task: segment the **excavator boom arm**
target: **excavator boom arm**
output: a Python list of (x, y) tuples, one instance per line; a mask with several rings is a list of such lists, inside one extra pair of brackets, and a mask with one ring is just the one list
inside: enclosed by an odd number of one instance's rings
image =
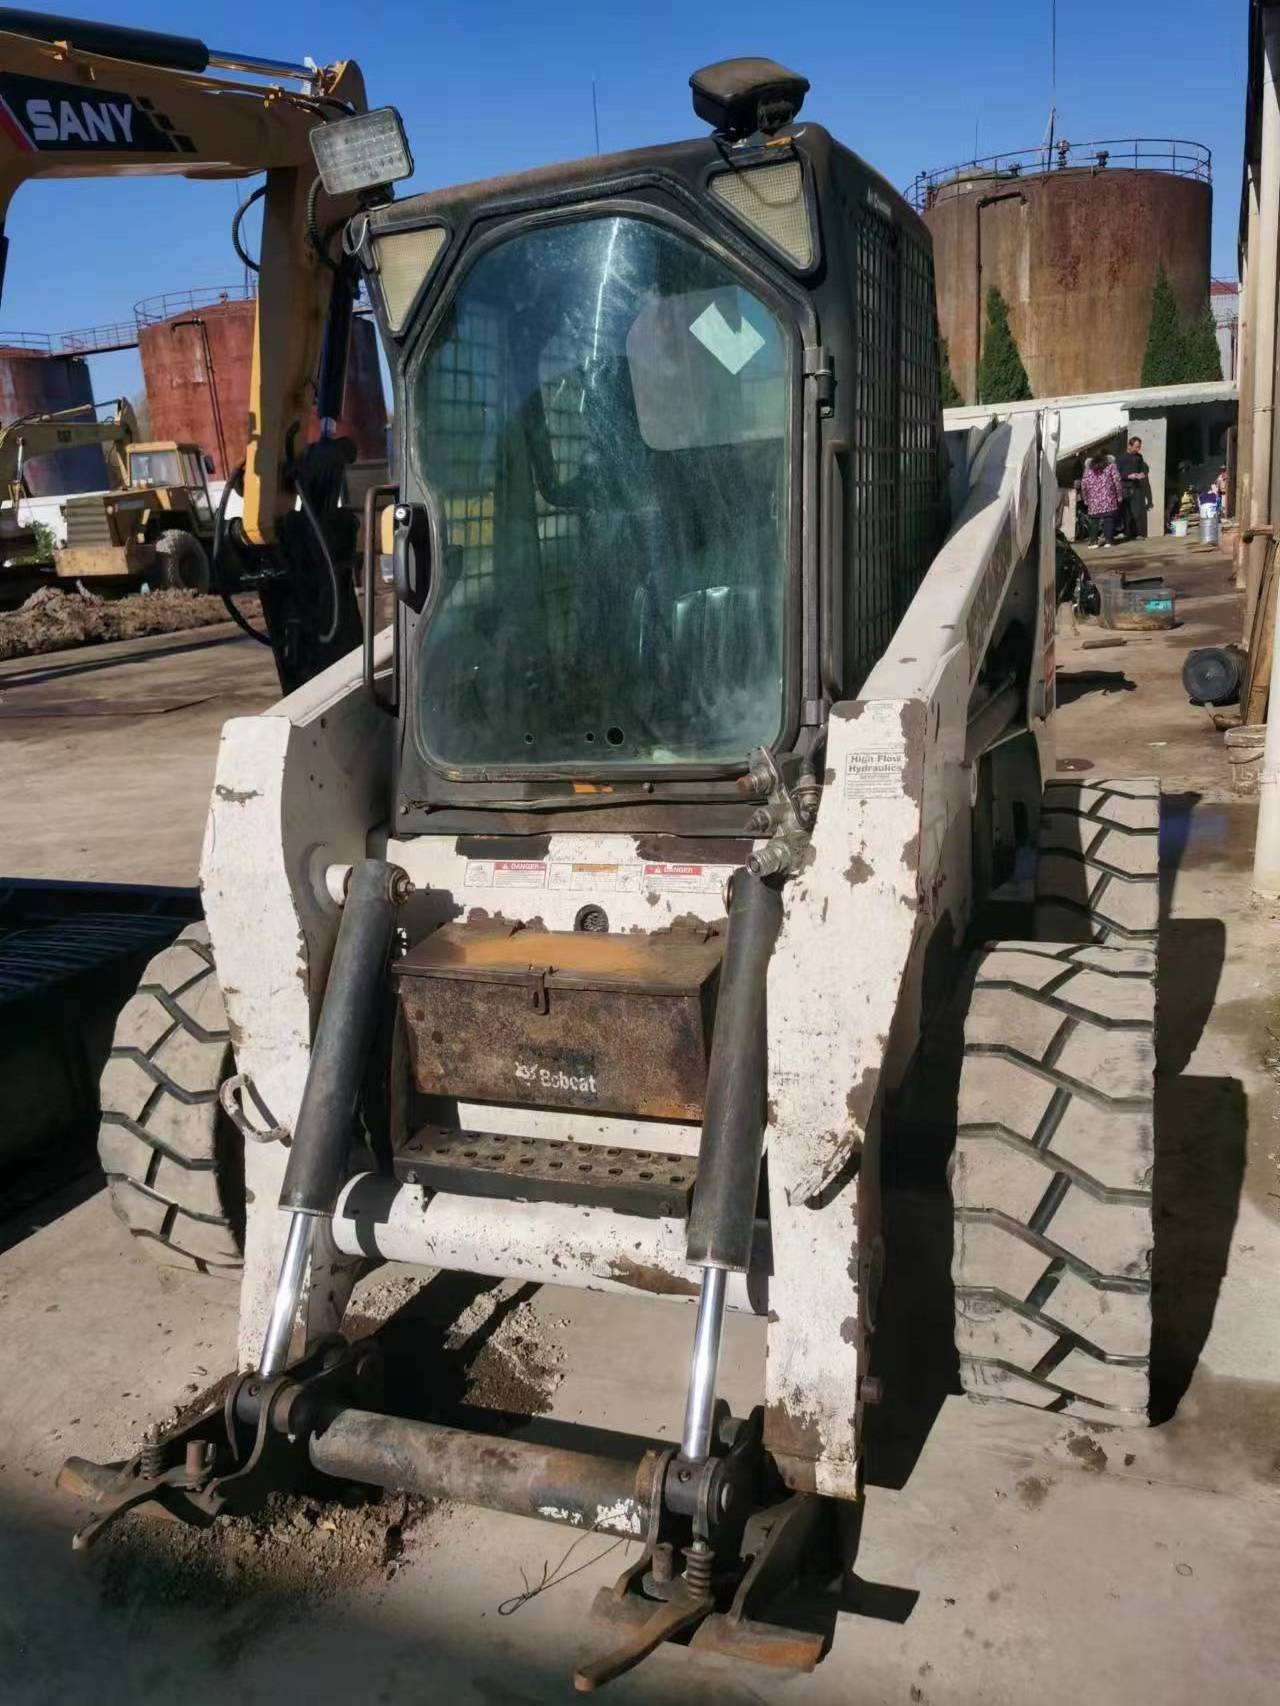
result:
[[(0, 283), (4, 264), (3, 219), (15, 190), (31, 179), (162, 174), (214, 180), (266, 173), (240, 539), (249, 552), (270, 552), (292, 525), (296, 495), (288, 471), (307, 440), (326, 329), (333, 322), (344, 337), (350, 310), (350, 289), (315, 239), (356, 211), (357, 197), (327, 197), (317, 182), (309, 137), (317, 126), (367, 110), (361, 70), (350, 60), (321, 69), (212, 52), (196, 40), (0, 8)], [(324, 665), (337, 645), (335, 623), (324, 617), (319, 652), (297, 637), (310, 618), (289, 613), (295, 661), (287, 666), (275, 635), (271, 639), (286, 688)], [(210, 64), (283, 78), (269, 85), (207, 74)], [(340, 593), (327, 547), (318, 552), (318, 573), (329, 581), (335, 609)], [(295, 538), (286, 555), (298, 571), (300, 553), (317, 552)]]
[(120, 447), (136, 440), (138, 436), (137, 420), (127, 399), (115, 399), (113, 417), (107, 421), (84, 420), (85, 405), (25, 418), (0, 427), (0, 495), (15, 504), (24, 495), (22, 474), (26, 462), (32, 458), (89, 445), (102, 445), (114, 474), (121, 485), (126, 482), (125, 464)]

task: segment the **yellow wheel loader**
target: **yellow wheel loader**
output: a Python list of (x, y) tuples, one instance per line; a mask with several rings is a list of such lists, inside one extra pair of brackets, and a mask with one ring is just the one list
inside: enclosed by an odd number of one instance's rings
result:
[(214, 513), (207, 482), (209, 461), (197, 445), (167, 441), (132, 443), (124, 451), (124, 483), (118, 491), (69, 497), (63, 508), (67, 530), (65, 547), (55, 554), (54, 563), (58, 576), (94, 583), (136, 583), (142, 579), (162, 588), (210, 591), (210, 555), (214, 538)]
[[(363, 641), (263, 714), (225, 726), (202, 867), (205, 920), (160, 957), (125, 1010), (102, 1088), (104, 1168), (140, 1252), (240, 1278), (240, 1370), (221, 1405), (112, 1465), (69, 1460), (62, 1483), (99, 1503), (79, 1545), (141, 1505), (200, 1523), (257, 1505), (275, 1488), (397, 1487), (638, 1541), (616, 1585), (598, 1595), (574, 1682), (596, 1689), (669, 1640), (785, 1671), (816, 1665), (836, 1615), (845, 1511), (860, 1504), (863, 1412), (881, 1396), (873, 1328), (882, 1267), (881, 1179), (917, 1154), (942, 1152), (953, 1180), (957, 1366), (968, 1391), (1114, 1425), (1144, 1422), (1149, 1338), (1157, 790), (1146, 782), (1064, 785), (1053, 779), (1055, 415), (944, 435), (930, 237), (901, 195), (818, 124), (798, 121), (807, 80), (758, 58), (708, 66), (692, 76), (696, 138), (393, 201), (410, 160), (391, 110), (327, 119), (312, 141), (344, 257), (368, 285), (396, 383), (396, 485), (368, 497)], [(672, 1312), (687, 1401), (666, 1436), (510, 1437), (397, 1411), (374, 1340), (343, 1338), (346, 1298), (371, 1260), (594, 1289)], [(717, 1394), (725, 1310), (754, 1316), (768, 1352), (756, 1403), (733, 1415)], [(390, 630), (373, 619), (379, 503), (394, 571)]]
[(211, 463), (197, 445), (172, 442), (139, 442), (137, 422), (129, 402), (117, 398), (109, 421), (84, 420), (84, 408), (26, 417), (0, 428), (0, 486), (7, 498), (0, 510), (0, 546), (14, 570), (0, 577), (0, 596), (24, 577), (17, 571), (30, 566), (37, 535), (20, 521), (19, 507), (28, 494), (24, 470), (31, 459), (73, 446), (102, 444), (113, 490), (69, 496), (62, 507), (67, 529), (66, 544), (41, 565), (57, 577), (123, 586), (148, 578), (162, 587), (210, 590), (209, 552), (214, 538), (214, 513), (206, 480)]

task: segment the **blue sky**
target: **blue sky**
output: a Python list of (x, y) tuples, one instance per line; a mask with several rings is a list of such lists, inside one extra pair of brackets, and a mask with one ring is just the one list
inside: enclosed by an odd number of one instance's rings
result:
[[(371, 104), (395, 104), (403, 114), (418, 168), (410, 189), (458, 182), (593, 152), (591, 81), (596, 83), (603, 151), (700, 133), (688, 103), (687, 74), (710, 60), (743, 54), (766, 54), (809, 76), (812, 86), (804, 114), (822, 122), (900, 187), (921, 169), (964, 160), (982, 154), (1038, 143), (1050, 111), (1050, 0), (795, 0), (792, 5), (667, 0), (621, 5), (604, 0), (445, 0), (430, 6), (403, 0), (371, 0), (362, 8), (329, 0), (226, 0), (216, 9), (187, 0), (65, 0), (71, 14), (202, 36), (214, 47), (292, 59), (355, 56), (364, 69)], [(1215, 174), (1213, 274), (1234, 278), (1247, 7), (1244, 0), (1058, 0), (1057, 134), (1072, 139), (1174, 135), (1203, 142), (1213, 150)], [(238, 192), (231, 184), (100, 180), (27, 185), (13, 201), (7, 224), (11, 245), (0, 327), (7, 331), (61, 330), (129, 317), (135, 300), (160, 292), (229, 282), (241, 276), (227, 235)], [(141, 389), (135, 355), (104, 357), (92, 363), (99, 397)]]

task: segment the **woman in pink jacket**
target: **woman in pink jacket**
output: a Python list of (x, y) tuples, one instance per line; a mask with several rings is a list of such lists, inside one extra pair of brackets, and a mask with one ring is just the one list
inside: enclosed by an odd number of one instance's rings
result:
[(1090, 457), (1081, 477), (1081, 493), (1089, 518), (1092, 547), (1112, 545), (1124, 498), (1124, 487), (1116, 462), (1101, 451)]

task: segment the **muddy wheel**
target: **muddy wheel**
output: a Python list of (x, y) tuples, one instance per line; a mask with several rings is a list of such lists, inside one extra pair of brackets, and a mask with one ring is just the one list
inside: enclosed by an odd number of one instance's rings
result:
[(150, 961), (137, 990), (118, 1016), (111, 1053), (101, 1080), (102, 1115), (98, 1147), (114, 1209), (144, 1251), (160, 1264), (208, 1272), (234, 1273), (240, 1269), (245, 1217), (242, 1140), (219, 1104), (219, 1087), (233, 1069), (226, 1015), (204, 924), (192, 924), (172, 945)]
[(1036, 935), (1039, 940), (1062, 942), (1095, 940), (1123, 944), (1155, 944), (1159, 913), (1158, 870), (1159, 784), (1153, 777), (1050, 783), (1044, 788), (1036, 878)]
[(207, 555), (201, 542), (193, 535), (181, 530), (170, 530), (160, 535), (156, 543), (157, 575), (161, 585), (169, 589), (208, 592), (210, 585), (210, 569)]
[(1155, 956), (1152, 950), (1085, 944), (1001, 943), (979, 955), (965, 1030), (952, 1175), (957, 1346), (963, 1384), (974, 1398), (1017, 1402), (1101, 1422), (1145, 1426), (1148, 1406), (1151, 1297)]

